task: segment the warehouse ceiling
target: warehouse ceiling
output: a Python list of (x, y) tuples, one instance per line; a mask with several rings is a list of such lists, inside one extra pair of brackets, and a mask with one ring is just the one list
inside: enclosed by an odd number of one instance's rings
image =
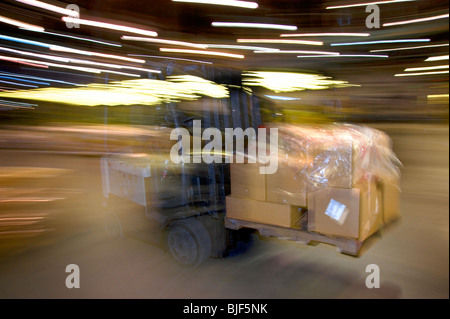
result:
[[(423, 84), (431, 89), (448, 87), (448, 68), (431, 70), (438, 73), (428, 75), (425, 81), (423, 76), (401, 76), (407, 68), (424, 68), (448, 64), (448, 58), (441, 61), (425, 61), (431, 57), (448, 55), (448, 1), (412, 1), (378, 1), (380, 22), (378, 27), (371, 28), (365, 23), (375, 11), (366, 11), (368, 1), (358, 0), (332, 1), (294, 0), (255, 0), (256, 8), (246, 8), (166, 0), (141, 1), (131, 0), (81, 0), (63, 1), (3, 0), (0, 4), (0, 63), (3, 77), (14, 74), (54, 79), (53, 85), (58, 86), (74, 83), (82, 84), (139, 78), (151, 78), (164, 79), (167, 75), (202, 74), (209, 78), (214, 72), (204, 72), (205, 68), (218, 70), (295, 72), (322, 74), (331, 78), (360, 86), (385, 87), (403, 86), (407, 83)], [(262, 23), (289, 26), (288, 30), (217, 26), (218, 22)], [(66, 14), (54, 11), (55, 7), (65, 9), (69, 4), (79, 7), (79, 20), (63, 20)], [(188, 42), (203, 46), (194, 48), (174, 43), (148, 42), (148, 39)], [(0, 88), (5, 91), (25, 88), (6, 82), (17, 83), (4, 78)], [(225, 53), (231, 56), (210, 55), (207, 51)], [(18, 27), (17, 21), (33, 25), (33, 27)], [(96, 73), (89, 72), (89, 67), (104, 70)], [(52, 4), (51, 8), (45, 8), (42, 4)], [(97, 23), (109, 23), (107, 28)], [(289, 44), (280, 41), (295, 40)]]

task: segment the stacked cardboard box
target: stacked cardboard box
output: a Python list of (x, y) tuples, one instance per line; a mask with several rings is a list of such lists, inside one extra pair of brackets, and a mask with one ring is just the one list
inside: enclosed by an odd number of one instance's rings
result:
[(388, 140), (383, 133), (368, 128), (332, 126), (325, 129), (290, 127), (280, 134), (281, 140), (279, 151), (278, 171), (274, 174), (265, 175), (259, 174), (259, 164), (231, 164), (231, 195), (227, 199), (227, 217), (293, 228), (300, 227), (298, 221), (302, 216), (301, 207), (307, 210), (307, 230), (333, 236), (353, 238), (364, 240), (388, 223), (399, 217), (399, 179), (394, 156)]

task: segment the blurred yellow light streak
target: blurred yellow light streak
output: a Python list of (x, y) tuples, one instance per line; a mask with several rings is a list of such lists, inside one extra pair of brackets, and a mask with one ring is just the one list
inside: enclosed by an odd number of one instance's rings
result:
[(347, 8), (365, 6), (372, 5), (387, 4), (403, 2), (407, 2), (414, 1), (416, 0), (386, 0), (384, 1), (379, 1), (362, 3), (352, 4), (345, 5), (333, 6), (326, 7), (326, 9), (334, 9)]
[(217, 5), (230, 6), (244, 8), (254, 9), (258, 8), (258, 3), (254, 2), (247, 1), (231, 0), (171, 0), (174, 2), (183, 2), (187, 3), (206, 4)]
[(230, 49), (242, 50), (261, 51), (271, 51), (273, 52), (280, 51), (280, 49), (263, 47), (255, 46), (235, 45), (215, 44), (206, 44), (208, 48)]
[(199, 44), (181, 41), (168, 40), (164, 39), (158, 39), (141, 37), (129, 36), (124, 35), (120, 39), (133, 41), (148, 42), (153, 43), (166, 44), (180, 46), (184, 46), (203, 49), (206, 49), (208, 46), (204, 44)]
[(430, 57), (425, 60), (425, 62), (436, 61), (447, 60), (449, 59), (449, 55), (444, 55), (440, 56)]
[(297, 26), (289, 25), (274, 24), (264, 23), (256, 23), (236, 22), (213, 22), (210, 24), (214, 27), (224, 27), (245, 28), (254, 28), (269, 29), (284, 30), (288, 30), (293, 31), (297, 30)]
[(442, 44), (430, 45), (420, 46), (408, 47), (398, 48), (386, 49), (370, 50), (370, 52), (381, 52), (390, 51), (407, 50), (416, 49), (429, 48), (438, 47), (449, 46), (448, 42), (447, 44)]
[(444, 69), (448, 69), (449, 67), (449, 65), (440, 65), (438, 66), (424, 67), (406, 68), (404, 71), (408, 72), (413, 71), (425, 71), (429, 70)]
[(449, 14), (441, 14), (443, 15), (439, 15), (430, 17), (415, 19), (402, 21), (396, 22), (385, 23), (384, 22), (383, 27), (400, 25), (416, 23), (423, 22), (431, 21), (433, 20), (449, 18)]
[(1, 22), (19, 27), (20, 28), (28, 30), (40, 31), (44, 31), (45, 30), (43, 27), (26, 23), (16, 20), (12, 19), (2, 16), (0, 16), (0, 22)]
[(344, 81), (331, 80), (331, 78), (318, 74), (314, 74), (283, 72), (250, 71), (243, 74), (243, 84), (251, 86), (261, 86), (277, 93), (282, 92), (289, 92), (305, 90), (312, 90), (327, 89), (334, 86), (349, 86), (348, 82)]
[(315, 41), (297, 40), (293, 40), (273, 39), (237, 39), (236, 41), (239, 43), (262, 43), (283, 44), (290, 44), (311, 45), (316, 45), (320, 46), (324, 43), (320, 41)]
[(411, 76), (431, 75), (440, 74), (447, 74), (450, 72), (448, 71), (436, 71), (434, 72), (427, 72), (413, 73), (395, 74), (396, 77)]
[(428, 95), (427, 98), (449, 98), (449, 94), (437, 94), (435, 95)]
[(296, 34), (280, 34), (280, 37), (323, 37), (321, 36), (328, 37), (361, 37), (359, 36), (365, 37), (370, 36), (370, 33), (298, 33)]
[(183, 53), (192, 54), (196, 54), (208, 56), (209, 55), (226, 57), (240, 59), (244, 59), (245, 57), (244, 55), (227, 53), (223, 52), (214, 51), (210, 51), (183, 49), (164, 48), (160, 48), (161, 53), (162, 52)]
[(154, 105), (166, 102), (176, 102), (184, 100), (195, 100), (203, 96), (207, 96), (215, 98), (224, 98), (229, 96), (228, 89), (224, 86), (215, 83), (202, 78), (191, 76), (172, 76), (166, 81), (150, 79), (142, 79), (112, 82), (108, 84), (103, 84), (93, 83), (81, 88), (46, 88), (27, 90), (20, 90), (5, 92), (0, 92), (0, 96), (8, 98), (16, 98), (76, 105), (96, 106), (97, 105)]
[(112, 30), (138, 34), (143, 35), (155, 37), (159, 35), (156, 32), (127, 26), (115, 24), (96, 21), (77, 18), (71, 17), (62, 17), (63, 21), (76, 24), (85, 25), (102, 28), (108, 29)]
[(16, 1), (29, 5), (37, 7), (50, 11), (70, 16), (78, 16), (78, 13), (72, 10), (60, 7), (40, 1), (34, 0), (16, 0)]

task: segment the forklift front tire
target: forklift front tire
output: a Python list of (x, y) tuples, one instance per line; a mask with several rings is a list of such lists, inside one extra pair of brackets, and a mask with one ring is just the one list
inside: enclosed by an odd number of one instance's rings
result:
[(203, 224), (198, 220), (193, 217), (175, 221), (170, 224), (167, 230), (167, 246), (169, 254), (173, 257), (176, 262), (184, 266), (193, 268), (198, 266), (207, 260), (211, 256), (212, 246), (212, 242), (209, 233)]

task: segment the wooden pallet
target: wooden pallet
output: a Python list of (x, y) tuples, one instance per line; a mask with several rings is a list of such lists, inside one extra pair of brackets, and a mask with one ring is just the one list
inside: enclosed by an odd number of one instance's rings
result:
[(351, 238), (327, 236), (322, 234), (299, 229), (281, 227), (236, 219), (225, 218), (225, 227), (229, 229), (236, 230), (244, 228), (254, 229), (258, 231), (261, 236), (270, 237), (276, 237), (282, 239), (289, 240), (306, 244), (313, 245), (319, 243), (334, 245), (340, 253), (349, 254), (347, 255), (357, 256), (362, 246), (363, 241)]

